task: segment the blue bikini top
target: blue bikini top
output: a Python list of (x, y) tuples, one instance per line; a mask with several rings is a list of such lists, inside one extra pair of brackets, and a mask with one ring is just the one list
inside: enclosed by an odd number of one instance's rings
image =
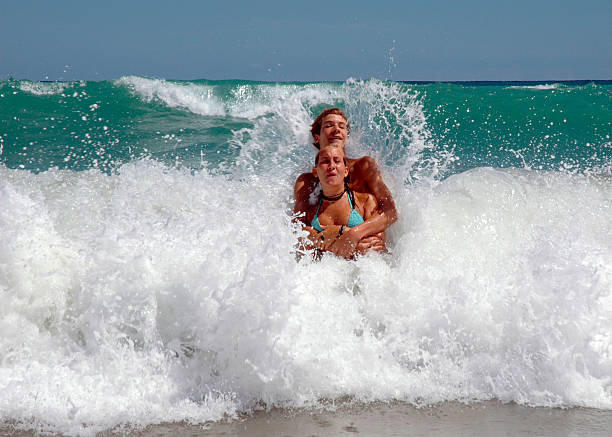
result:
[[(349, 204), (351, 211), (348, 222), (347, 227), (354, 227), (364, 222), (364, 220), (360, 213), (355, 209), (353, 207), (354, 199), (353, 194), (351, 190), (347, 190)], [(323, 230), (320, 223), (318, 218), (318, 214), (323, 198), (321, 197), (319, 201), (318, 207), (314, 217), (311, 222), (311, 226), (315, 229), (320, 232)], [(350, 200), (353, 198), (353, 201)]]

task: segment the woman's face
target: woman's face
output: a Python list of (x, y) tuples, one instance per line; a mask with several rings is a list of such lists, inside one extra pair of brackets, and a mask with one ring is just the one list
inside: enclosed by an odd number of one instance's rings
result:
[(313, 169), (313, 173), (320, 181), (324, 188), (326, 186), (332, 187), (343, 186), (345, 177), (348, 175), (348, 169), (345, 163), (343, 150), (341, 148), (333, 146), (322, 148), (318, 155), (318, 162)]

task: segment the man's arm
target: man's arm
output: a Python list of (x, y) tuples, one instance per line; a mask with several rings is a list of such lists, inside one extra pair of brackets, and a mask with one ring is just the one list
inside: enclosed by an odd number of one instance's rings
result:
[(391, 194), (388, 188), (384, 182), (380, 171), (376, 162), (372, 157), (367, 156), (360, 159), (356, 164), (357, 170), (367, 186), (367, 191), (375, 197), (379, 214), (378, 218), (373, 216), (373, 220), (379, 220), (378, 226), (369, 230), (373, 233), (379, 232), (384, 230), (398, 219), (396, 208)]
[[(345, 230), (350, 235), (344, 238), (344, 233), (336, 239), (330, 249), (334, 253), (345, 258), (353, 258), (355, 254), (364, 254), (368, 251), (372, 250), (377, 251), (386, 251), (385, 243), (386, 239), (385, 232), (380, 232), (370, 236), (364, 236), (364, 228), (358, 229), (361, 225)], [(377, 203), (373, 195), (366, 193), (355, 193), (356, 203), (358, 198), (363, 210), (363, 218), (367, 221), (375, 218), (374, 216), (379, 215), (377, 208)]]
[(367, 219), (361, 224), (346, 231), (337, 241), (332, 250), (337, 256), (344, 256), (357, 249), (362, 252), (381, 245), (382, 236), (377, 236), (398, 219), (396, 208), (391, 193), (384, 183), (376, 161), (371, 157), (367, 156), (355, 161), (350, 178), (356, 181), (356, 185), (374, 196), (378, 212)]

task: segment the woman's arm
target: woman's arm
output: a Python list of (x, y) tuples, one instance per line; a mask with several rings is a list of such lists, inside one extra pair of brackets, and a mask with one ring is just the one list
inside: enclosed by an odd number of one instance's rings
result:
[(324, 251), (328, 251), (338, 235), (340, 226), (336, 225), (330, 225), (324, 226), (322, 231), (318, 231), (311, 227), (306, 217), (308, 210), (312, 205), (310, 205), (310, 197), (316, 185), (316, 180), (311, 173), (304, 173), (297, 178), (294, 188), (294, 199), (295, 197), (294, 210), (294, 222), (300, 222), (303, 230), (307, 231), (308, 235), (306, 239), (300, 239), (300, 242), (305, 249), (311, 249), (315, 248)]
[(294, 197), (295, 201), (294, 206), (294, 214), (302, 212), (304, 215), (310, 206), (309, 200), (316, 186), (316, 181), (312, 173), (302, 173), (297, 179), (294, 186)]

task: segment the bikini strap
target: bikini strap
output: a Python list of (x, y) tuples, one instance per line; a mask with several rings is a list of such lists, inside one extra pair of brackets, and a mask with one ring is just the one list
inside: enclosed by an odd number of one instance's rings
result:
[(349, 203), (351, 210), (355, 208), (353, 206), (355, 203), (354, 194), (352, 190), (347, 186), (348, 197)]
[[(320, 207), (322, 204), (322, 196), (319, 196), (319, 201), (317, 209), (314, 217), (317, 217), (318, 215), (319, 209), (320, 211)], [(314, 221), (314, 218), (313, 219)]]

